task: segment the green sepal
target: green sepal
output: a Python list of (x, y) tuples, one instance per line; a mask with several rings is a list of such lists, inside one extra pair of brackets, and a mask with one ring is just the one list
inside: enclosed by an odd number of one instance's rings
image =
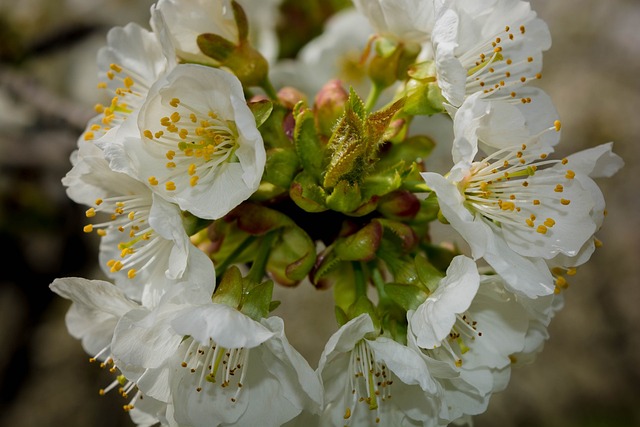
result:
[(441, 90), (436, 82), (431, 82), (425, 83), (415, 80), (409, 80), (406, 86), (406, 103), (404, 109), (404, 113), (411, 115), (430, 115), (445, 112), (444, 104), (446, 101), (442, 94)]
[(228, 220), (235, 220), (239, 229), (249, 234), (259, 236), (280, 228), (295, 226), (295, 223), (286, 215), (279, 211), (256, 204), (250, 203), (243, 203), (232, 211), (227, 217)]
[(378, 204), (378, 211), (387, 218), (402, 221), (410, 220), (416, 217), (421, 207), (420, 201), (415, 194), (406, 190), (397, 190), (387, 194), (381, 198)]
[(362, 196), (357, 182), (352, 184), (345, 180), (340, 180), (326, 199), (326, 205), (331, 209), (339, 212), (348, 213), (356, 210), (363, 202)]
[(260, 284), (256, 285), (249, 289), (245, 295), (240, 311), (256, 321), (259, 321), (263, 318), (267, 317), (270, 311), (270, 306), (272, 301), (272, 297), (274, 282), (270, 280), (268, 280)]
[(298, 158), (293, 151), (283, 148), (272, 148), (267, 151), (267, 158), (262, 181), (271, 183), (280, 188), (285, 189), (289, 188), (299, 168)]
[(343, 309), (338, 306), (335, 306), (334, 309), (336, 320), (338, 324), (340, 327), (347, 323), (348, 323), (349, 319), (347, 315)]
[(247, 16), (244, 10), (238, 2), (234, 0), (231, 2), (234, 18), (238, 31), (238, 38), (240, 43), (244, 42), (248, 39), (249, 29), (249, 25)]
[(263, 138), (266, 149), (273, 148), (284, 148), (290, 150), (293, 148), (292, 143), (285, 133), (283, 125), (286, 117), (289, 112), (286, 108), (279, 104), (272, 104), (272, 110), (266, 120), (260, 127), (260, 132)]
[[(372, 221), (378, 223), (382, 226), (384, 231), (389, 231), (391, 235), (398, 239), (402, 252), (408, 252), (416, 246), (418, 242), (418, 237), (412, 227), (402, 222), (383, 218), (378, 218)], [(385, 239), (387, 239), (388, 234), (385, 232)]]
[(255, 117), (256, 125), (259, 129), (269, 118), (274, 108), (273, 102), (265, 99), (249, 102), (247, 105)]
[(385, 146), (384, 154), (380, 159), (376, 165), (376, 171), (393, 168), (397, 168), (400, 162), (404, 162), (407, 166), (415, 162), (421, 164), (426, 160), (433, 150), (435, 146), (435, 142), (427, 136), (420, 135), (416, 135), (406, 139), (401, 142)]
[(443, 273), (435, 267), (424, 257), (420, 255), (417, 255), (414, 260), (418, 276), (420, 283), (424, 285), (426, 289), (430, 292), (434, 292), (437, 288), (441, 280), (445, 277)]
[(221, 63), (225, 62), (238, 47), (232, 42), (219, 35), (211, 33), (204, 33), (197, 36), (197, 44), (203, 54)]
[(388, 297), (406, 311), (417, 309), (427, 298), (429, 294), (419, 287), (414, 285), (394, 283), (385, 283), (384, 289)]
[(401, 174), (396, 170), (388, 170), (383, 172), (373, 173), (366, 177), (362, 186), (364, 195), (364, 197), (369, 198), (375, 196), (382, 196), (392, 192), (401, 187), (403, 182)]
[(355, 302), (350, 306), (347, 312), (347, 316), (350, 320), (355, 318), (365, 313), (369, 315), (373, 323), (374, 328), (376, 332), (371, 333), (376, 337), (379, 336), (379, 332), (381, 329), (381, 322), (379, 317), (376, 313), (376, 309), (372, 302), (364, 295), (357, 298)]
[(243, 293), (243, 280), (242, 275), (237, 266), (233, 265), (226, 270), (219, 283), (212, 297), (212, 302), (226, 305), (234, 308), (238, 308), (241, 305)]
[(289, 190), (289, 194), (292, 200), (302, 209), (308, 212), (319, 212), (326, 211), (328, 208), (325, 203), (327, 195), (324, 189), (318, 185), (313, 177), (303, 169), (294, 179)]
[(206, 228), (213, 222), (212, 220), (204, 219), (195, 216), (189, 212), (185, 211), (181, 212), (183, 226), (187, 235), (191, 236)]
[(315, 179), (316, 182), (320, 182), (321, 173), (322, 173), (325, 154), (324, 148), (316, 133), (315, 120), (312, 110), (305, 108), (299, 111), (295, 116), (294, 141), (296, 152), (303, 170)]
[(372, 221), (355, 233), (343, 238), (338, 239), (335, 243), (333, 250), (334, 254), (341, 260), (354, 261), (369, 261), (376, 257), (376, 252), (382, 239), (383, 231), (383, 227), (379, 221)]
[(270, 302), (269, 307), (269, 311), (270, 313), (277, 309), (281, 304), (281, 301), (277, 300), (274, 300)]

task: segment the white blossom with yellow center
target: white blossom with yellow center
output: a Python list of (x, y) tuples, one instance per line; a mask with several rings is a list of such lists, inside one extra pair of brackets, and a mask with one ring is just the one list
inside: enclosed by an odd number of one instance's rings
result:
[(198, 217), (206, 219), (219, 219), (253, 194), (258, 187), (264, 170), (266, 155), (262, 138), (256, 127), (255, 120), (245, 101), (241, 85), (237, 78), (228, 72), (199, 65), (178, 65), (174, 70), (154, 84), (140, 112), (137, 123), (128, 123), (104, 149), (112, 168), (129, 174), (146, 183), (153, 192)]
[(363, 314), (346, 323), (329, 339), (321, 356), (317, 370), (323, 382), (325, 407), (321, 426), (360, 426), (369, 425), (392, 426), (416, 425), (435, 426), (446, 416), (446, 408), (442, 407), (439, 387), (433, 379), (425, 360), (417, 351), (386, 337), (372, 337), (378, 334), (368, 314)]
[(213, 289), (215, 278), (213, 263), (205, 254), (192, 244), (184, 229), (180, 209), (150, 191), (148, 187), (128, 175), (111, 170), (99, 149), (92, 145), (83, 145), (73, 167), (63, 179), (68, 194), (75, 202), (89, 206), (85, 214), (91, 222), (83, 228), (86, 233), (96, 232), (101, 238), (99, 258), (102, 269), (126, 292), (129, 297), (149, 305), (154, 304), (176, 281), (189, 279), (193, 282)]
[(98, 51), (97, 59), (100, 81), (98, 87), (106, 92), (106, 96), (110, 99), (108, 105), (98, 104), (94, 107), (99, 114), (89, 122), (80, 140), (88, 141), (97, 140), (107, 132), (117, 129), (133, 112), (138, 110), (146, 98), (149, 89), (156, 79), (170, 67), (169, 63), (162, 53), (162, 49), (156, 35), (134, 23), (130, 23), (123, 27), (114, 27), (107, 33), (107, 45)]
[[(597, 225), (591, 215), (595, 202), (587, 183), (592, 181), (579, 170), (573, 168), (570, 159), (552, 160), (548, 157), (552, 147), (535, 137), (522, 144), (503, 148), (478, 161), (474, 160), (478, 152), (480, 120), (472, 114), (456, 116), (453, 155), (456, 163), (446, 177), (430, 172), (422, 174), (426, 182), (437, 195), (442, 214), (470, 245), (474, 258), (483, 258), (505, 279), (512, 289), (531, 297), (548, 294), (553, 291), (553, 280), (544, 261), (561, 254), (575, 256), (596, 231)], [(486, 145), (492, 146), (491, 141), (483, 140)]]

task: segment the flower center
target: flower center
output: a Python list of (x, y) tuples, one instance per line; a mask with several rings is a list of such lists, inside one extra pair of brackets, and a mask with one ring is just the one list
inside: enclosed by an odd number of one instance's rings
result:
[[(567, 164), (567, 160), (547, 160), (548, 153), (535, 154), (528, 151), (524, 143), (520, 148), (509, 148), (498, 151), (480, 162), (473, 163), (469, 174), (460, 184), (460, 189), (464, 196), (468, 207), (497, 224), (510, 226), (526, 230), (533, 229), (543, 236), (557, 223), (554, 218), (538, 214), (544, 208), (546, 213), (558, 212), (572, 201), (563, 197), (564, 188), (576, 175), (572, 170), (557, 170), (545, 169), (538, 171), (539, 167), (560, 163)], [(535, 174), (539, 174), (536, 180), (530, 180)]]
[(195, 375), (199, 376), (196, 391), (201, 392), (206, 382), (211, 383), (218, 383), (220, 387), (224, 389), (230, 386), (234, 378), (239, 372), (239, 377), (236, 384), (237, 388), (235, 393), (230, 399), (234, 404), (238, 399), (242, 389), (247, 369), (247, 365), (249, 354), (249, 349), (242, 348), (234, 349), (228, 349), (216, 344), (212, 339), (207, 346), (201, 344), (192, 338), (187, 338), (180, 344), (184, 351), (181, 366), (188, 369), (189, 373)]
[(89, 224), (84, 227), (86, 234), (95, 231), (102, 237), (114, 232), (120, 233), (122, 239), (118, 245), (120, 252), (119, 259), (113, 258), (106, 263), (111, 273), (126, 271), (128, 278), (133, 279), (139, 270), (147, 266), (152, 260), (154, 248), (163, 241), (148, 224), (150, 201), (147, 197), (133, 196), (116, 196), (107, 198), (95, 200), (95, 206), (87, 210), (85, 214), (87, 218), (93, 218), (99, 213), (105, 213), (109, 216), (109, 220), (101, 223)]
[[(497, 34), (493, 37), (478, 44), (460, 56), (460, 61), (467, 70), (466, 91), (467, 95), (482, 91), (485, 96), (492, 95), (492, 99), (500, 98), (525, 103), (532, 102), (530, 97), (519, 97), (516, 90), (529, 80), (542, 78), (541, 73), (536, 71), (534, 56), (523, 56), (522, 50), (528, 48), (524, 45), (526, 29), (523, 24), (516, 29), (506, 25), (504, 32)], [(501, 91), (501, 95), (496, 94)]]
[[(222, 163), (236, 160), (234, 153), (238, 146), (238, 133), (234, 122), (225, 120), (212, 110), (204, 112), (182, 102), (177, 98), (173, 98), (169, 103), (173, 111), (160, 119), (160, 129), (154, 132), (149, 129), (143, 131), (144, 136), (160, 145), (164, 151), (167, 161), (165, 166), (170, 172), (164, 181), (164, 185), (167, 191), (173, 191), (177, 189), (176, 185), (177, 177), (189, 175), (189, 186), (194, 187), (200, 181), (215, 173), (217, 167)], [(152, 176), (148, 178), (150, 184), (155, 186), (161, 184), (156, 177)]]
[[(369, 410), (376, 410), (376, 423), (380, 423), (380, 414), (382, 403), (386, 400), (391, 399), (391, 386), (393, 382), (391, 379), (391, 373), (383, 363), (376, 361), (374, 352), (370, 347), (366, 340), (362, 340), (355, 347), (351, 354), (351, 358), (349, 366), (349, 380), (348, 385), (353, 399), (351, 405), (347, 406), (344, 417), (347, 426), (350, 424), (352, 413), (355, 408), (357, 403), (363, 403), (367, 405)], [(348, 391), (345, 396), (349, 395)]]

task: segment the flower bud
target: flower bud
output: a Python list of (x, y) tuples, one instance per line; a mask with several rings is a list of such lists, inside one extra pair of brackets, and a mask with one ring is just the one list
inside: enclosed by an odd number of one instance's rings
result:
[(281, 104), (286, 108), (292, 110), (298, 102), (302, 101), (307, 102), (307, 98), (305, 94), (299, 90), (293, 87), (286, 86), (278, 90), (277, 97)]
[(316, 126), (320, 135), (327, 137), (331, 136), (335, 125), (343, 113), (344, 107), (349, 97), (348, 93), (344, 88), (340, 80), (334, 79), (326, 83), (320, 91), (316, 94), (314, 108)]

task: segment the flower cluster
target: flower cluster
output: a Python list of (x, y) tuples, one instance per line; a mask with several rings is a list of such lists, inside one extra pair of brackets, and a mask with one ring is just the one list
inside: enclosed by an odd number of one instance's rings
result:
[[(72, 302), (66, 318), (68, 329), (95, 361), (115, 374), (101, 394), (116, 390), (127, 399), (124, 408), (139, 426), (421, 425), (434, 426), (465, 423), (486, 410), (491, 395), (506, 388), (512, 367), (532, 361), (548, 337), (547, 326), (562, 304), (567, 281), (592, 256), (606, 212), (603, 194), (593, 179), (613, 176), (624, 164), (607, 143), (560, 159), (553, 156), (562, 128), (550, 97), (532, 83), (541, 78), (542, 54), (552, 45), (548, 27), (523, 0), (353, 0), (332, 11), (322, 32), (287, 59), (278, 53), (281, 43), (294, 35), (275, 31), (284, 11), (280, 0), (160, 0), (151, 7), (150, 30), (134, 24), (111, 29), (97, 59), (101, 87), (111, 99), (88, 124), (71, 159), (72, 167), (62, 181), (71, 200), (87, 206), (85, 232), (98, 234), (100, 268), (109, 281), (62, 277), (51, 284), (51, 290)], [(272, 300), (273, 286), (312, 286), (333, 292), (336, 310), (317, 322), (338, 321), (315, 370), (287, 341), (283, 320), (271, 314), (280, 302)], [(434, 160), (451, 171), (443, 174), (428, 167), (435, 143), (430, 136), (448, 126), (454, 138), (442, 141), (452, 155)], [(432, 241), (430, 227), (435, 220), (451, 226), (467, 246)]]

